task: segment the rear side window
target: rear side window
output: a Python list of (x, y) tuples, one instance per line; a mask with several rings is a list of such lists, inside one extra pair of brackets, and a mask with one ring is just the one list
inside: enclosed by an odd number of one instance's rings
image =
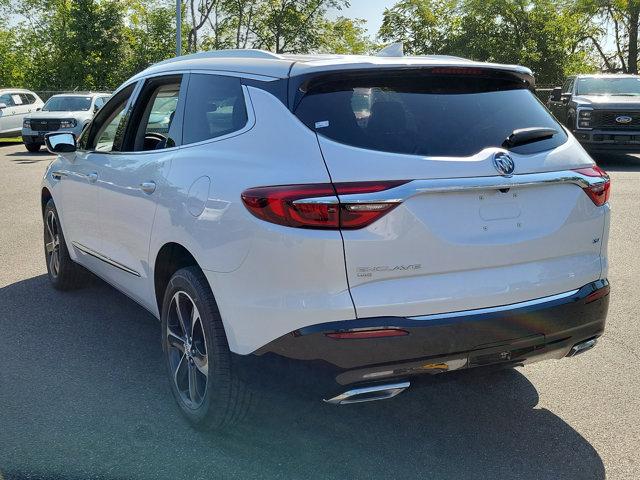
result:
[(308, 85), (308, 90), (294, 111), (299, 119), (319, 134), (339, 142), (362, 148), (396, 153), (429, 156), (470, 156), (488, 147), (501, 147), (505, 139), (516, 129), (535, 127), (549, 127), (558, 131), (549, 139), (512, 148), (516, 153), (532, 153), (554, 148), (568, 140), (565, 132), (533, 94), (519, 82), (511, 79), (457, 75), (439, 75), (424, 73), (397, 73), (360, 74), (333, 78)]
[(186, 97), (183, 131), (183, 144), (189, 144), (219, 137), (241, 129), (247, 124), (247, 115), (241, 83), (239, 78), (204, 74), (191, 74)]

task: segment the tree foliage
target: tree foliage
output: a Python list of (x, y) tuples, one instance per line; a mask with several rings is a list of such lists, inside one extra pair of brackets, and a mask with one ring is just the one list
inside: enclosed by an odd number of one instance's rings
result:
[(379, 35), (383, 41), (404, 41), (406, 51), (416, 54), (450, 54), (483, 61), (523, 64), (531, 68), (541, 83), (555, 83), (569, 73), (594, 70), (595, 65), (593, 56), (585, 47), (587, 33), (592, 32), (591, 13), (575, 8), (574, 2), (558, 0), (402, 0), (385, 12)]
[[(556, 83), (567, 74), (601, 69), (613, 72), (637, 72), (640, 0), (399, 0), (385, 10), (382, 25), (375, 40), (384, 43), (403, 41), (407, 54), (449, 54), (485, 61), (522, 64), (532, 68), (540, 83)], [(173, 56), (175, 51), (175, 0), (0, 0), (0, 85), (24, 86), (39, 90), (60, 89), (113, 89), (127, 78), (151, 64)], [(340, 16), (342, 9), (349, 5), (349, 0), (181, 0), (184, 36), (181, 50), (185, 53), (222, 48), (261, 48), (280, 53), (369, 53), (377, 49), (362, 20)]]

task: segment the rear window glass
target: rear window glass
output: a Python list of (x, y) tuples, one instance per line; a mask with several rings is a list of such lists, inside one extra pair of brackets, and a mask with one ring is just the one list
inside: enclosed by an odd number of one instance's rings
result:
[(470, 156), (488, 147), (501, 147), (503, 142), (516, 128), (547, 127), (558, 130), (552, 138), (512, 148), (516, 153), (532, 153), (554, 148), (568, 140), (565, 132), (534, 95), (520, 83), (511, 79), (432, 75), (424, 74), (396, 74), (358, 75), (347, 77), (318, 80), (311, 84), (295, 110), (299, 119), (319, 134), (339, 142), (358, 147), (381, 151), (428, 156)]
[(185, 110), (183, 133), (183, 144), (193, 143), (219, 137), (241, 129), (247, 122), (247, 115), (241, 83), (239, 78), (205, 74), (192, 74), (189, 82)]

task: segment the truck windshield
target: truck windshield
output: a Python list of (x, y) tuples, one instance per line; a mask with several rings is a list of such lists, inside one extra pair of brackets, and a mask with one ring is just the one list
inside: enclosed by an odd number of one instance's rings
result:
[(46, 102), (42, 109), (44, 111), (51, 111), (55, 112), (60, 111), (88, 111), (91, 106), (91, 97), (83, 96), (62, 96), (58, 97), (52, 97)]
[(640, 96), (640, 77), (587, 77), (578, 79), (577, 92), (578, 95), (606, 95), (629, 96)]
[(506, 139), (515, 129), (532, 128), (548, 128), (557, 131), (551, 137), (538, 142), (515, 146), (512, 150), (518, 153), (532, 153), (555, 148), (568, 140), (564, 131), (532, 93), (516, 80), (468, 75), (437, 75), (418, 72), (414, 74), (398, 73), (344, 75), (328, 80), (319, 79), (315, 85), (310, 85), (295, 111), (299, 119), (318, 134), (339, 142), (366, 149), (424, 156), (470, 156), (488, 147), (501, 147)]

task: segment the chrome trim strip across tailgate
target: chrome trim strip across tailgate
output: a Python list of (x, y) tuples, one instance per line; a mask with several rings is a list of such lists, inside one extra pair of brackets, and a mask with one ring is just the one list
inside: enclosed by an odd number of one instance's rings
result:
[[(494, 176), (480, 177), (469, 177), (438, 179), (425, 179), (413, 180), (394, 188), (373, 193), (359, 194), (339, 195), (340, 201), (347, 203), (397, 203), (419, 194), (483, 190), (494, 190), (507, 189), (515, 187), (522, 187), (537, 186), (547, 184), (573, 184), (583, 188), (601, 184), (605, 182), (604, 177), (591, 177), (572, 170), (565, 170), (561, 171), (547, 172), (515, 175), (511, 177)], [(315, 199), (305, 199), (304, 203), (311, 203), (316, 200), (320, 203), (327, 203), (327, 197), (319, 197)]]

